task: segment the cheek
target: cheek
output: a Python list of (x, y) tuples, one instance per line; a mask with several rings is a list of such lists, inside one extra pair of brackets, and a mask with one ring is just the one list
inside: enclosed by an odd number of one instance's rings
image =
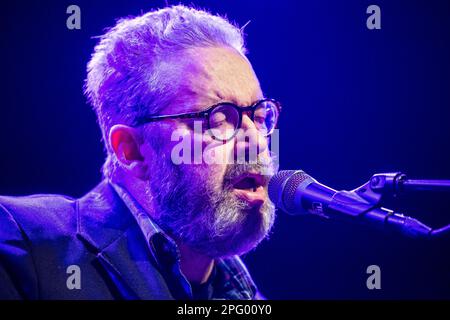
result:
[[(186, 172), (190, 172), (189, 179), (196, 179), (199, 183), (211, 184), (215, 186), (222, 185), (223, 177), (228, 165), (233, 162), (234, 146), (233, 140), (227, 143), (225, 143), (213, 139), (200, 128), (195, 127), (198, 124), (194, 123), (194, 129), (183, 125), (176, 126), (169, 135), (162, 152), (173, 160), (174, 156), (176, 161), (172, 161), (174, 165), (181, 164)], [(196, 181), (191, 182), (196, 184)], [(157, 157), (163, 155), (156, 155)]]
[(202, 177), (203, 183), (209, 184), (213, 187), (218, 188), (216, 187), (221, 187), (223, 183), (223, 179), (227, 166), (224, 164), (206, 164), (204, 163), (198, 167), (201, 171), (200, 173)]
[(208, 136), (204, 136), (203, 140), (203, 148), (202, 146), (203, 154), (203, 162), (207, 164), (213, 164), (226, 166), (226, 165), (234, 163), (234, 140), (225, 143), (221, 141), (215, 140)]
[(229, 161), (229, 151), (227, 146), (222, 144), (216, 145), (214, 141), (212, 143), (204, 145), (203, 152), (203, 159), (202, 163), (198, 166), (202, 173), (201, 172), (204, 183), (208, 184), (214, 188), (222, 188), (224, 174), (225, 174)]

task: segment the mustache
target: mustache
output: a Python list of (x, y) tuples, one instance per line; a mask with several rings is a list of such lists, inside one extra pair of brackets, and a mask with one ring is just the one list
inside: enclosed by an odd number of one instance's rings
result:
[(270, 157), (269, 161), (264, 162), (259, 160), (255, 163), (232, 164), (227, 166), (223, 179), (223, 187), (226, 189), (232, 188), (233, 184), (231, 183), (237, 178), (247, 173), (252, 173), (256, 174), (261, 175), (264, 180), (265, 184), (267, 185), (271, 177), (275, 174), (277, 169), (274, 161), (274, 157)]

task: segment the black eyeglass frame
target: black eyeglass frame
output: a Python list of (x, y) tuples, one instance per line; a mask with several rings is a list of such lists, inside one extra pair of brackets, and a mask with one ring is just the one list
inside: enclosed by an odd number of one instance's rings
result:
[(207, 129), (211, 130), (209, 118), (210, 115), (215, 108), (225, 105), (231, 106), (237, 110), (239, 115), (238, 125), (233, 136), (227, 139), (219, 139), (213, 135), (211, 136), (216, 140), (220, 140), (225, 142), (231, 140), (236, 134), (238, 129), (241, 128), (242, 123), (243, 113), (251, 112), (251, 116), (250, 118), (253, 122), (256, 109), (264, 102), (269, 102), (273, 103), (276, 107), (277, 111), (277, 117), (275, 125), (270, 132), (264, 135), (266, 137), (271, 135), (277, 126), (278, 121), (280, 113), (282, 108), (280, 103), (276, 100), (272, 99), (262, 99), (257, 101), (250, 106), (239, 106), (230, 102), (221, 102), (213, 105), (202, 111), (197, 112), (179, 113), (180, 114), (166, 115), (150, 116), (141, 118), (136, 125), (136, 127), (149, 123), (169, 119), (181, 119), (204, 118), (207, 123)]

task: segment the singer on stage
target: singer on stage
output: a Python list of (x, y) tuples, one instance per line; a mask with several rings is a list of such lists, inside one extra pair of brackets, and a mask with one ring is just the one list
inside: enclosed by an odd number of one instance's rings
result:
[(76, 199), (64, 195), (0, 196), (0, 299), (257, 299), (262, 297), (239, 256), (255, 248), (268, 234), (274, 222), (275, 210), (267, 195), (268, 180), (278, 170), (269, 146), (281, 109), (277, 101), (264, 96), (256, 75), (245, 53), (243, 31), (223, 18), (185, 6), (172, 6), (120, 21), (100, 38), (88, 63), (85, 93), (97, 116), (106, 152), (102, 181), (82, 198)]

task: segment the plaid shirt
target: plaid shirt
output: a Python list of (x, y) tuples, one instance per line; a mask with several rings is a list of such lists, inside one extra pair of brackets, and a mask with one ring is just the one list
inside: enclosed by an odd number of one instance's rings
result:
[(216, 259), (213, 271), (207, 282), (207, 283), (195, 287), (191, 285), (181, 271), (180, 266), (179, 250), (174, 241), (166, 234), (160, 228), (150, 217), (132, 196), (123, 188), (115, 184), (110, 182), (118, 194), (135, 218), (149, 245), (150, 251), (169, 287), (175, 299), (181, 299), (185, 300), (196, 299), (214, 299), (237, 300), (247, 300), (258, 299), (257, 289), (246, 267), (238, 256), (234, 256), (230, 258)]

